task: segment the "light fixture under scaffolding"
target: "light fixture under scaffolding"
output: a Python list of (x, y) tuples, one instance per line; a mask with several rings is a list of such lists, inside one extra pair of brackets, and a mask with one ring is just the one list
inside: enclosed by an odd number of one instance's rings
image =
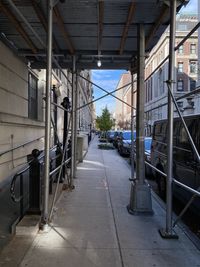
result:
[(100, 59), (98, 59), (97, 64), (98, 67), (101, 67), (101, 63), (102, 64)]

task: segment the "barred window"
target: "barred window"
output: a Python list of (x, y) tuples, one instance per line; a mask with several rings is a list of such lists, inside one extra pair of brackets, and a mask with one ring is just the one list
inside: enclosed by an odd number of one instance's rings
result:
[(177, 85), (177, 91), (184, 91), (184, 84), (183, 80), (179, 79), (181, 80), (178, 80)]
[(178, 54), (183, 54), (183, 45), (181, 45), (178, 49)]
[(190, 61), (190, 73), (192, 74), (196, 74), (197, 72), (197, 61)]
[(190, 54), (196, 54), (196, 44), (191, 44), (190, 47)]
[(178, 72), (181, 73), (183, 72), (183, 62), (178, 62)]

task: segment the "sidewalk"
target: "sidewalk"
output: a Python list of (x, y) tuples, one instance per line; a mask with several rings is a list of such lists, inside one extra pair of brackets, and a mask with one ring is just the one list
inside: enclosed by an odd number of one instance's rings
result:
[(129, 203), (130, 191), (130, 183), (128, 179), (130, 176), (130, 169), (124, 159), (120, 157), (116, 151), (110, 150), (101, 150), (97, 148), (97, 138), (95, 138), (90, 145), (89, 150), (83, 162), (78, 165), (77, 172), (77, 177), (75, 180), (75, 190), (71, 192), (64, 191), (56, 206), (56, 211), (53, 218), (52, 227), (48, 233), (40, 233), (35, 237), (16, 237), (4, 250), (0, 256), (0, 266), (13, 267), (18, 266), (25, 267), (91, 267), (95, 266), (102, 267), (147, 267), (151, 266), (162, 267), (191, 267), (200, 266), (200, 252), (179, 227), (177, 226), (175, 230), (179, 237), (179, 240), (167, 240), (160, 237), (158, 229), (165, 227), (165, 212), (155, 196), (152, 197), (154, 214), (153, 216), (133, 216), (128, 213), (126, 207)]

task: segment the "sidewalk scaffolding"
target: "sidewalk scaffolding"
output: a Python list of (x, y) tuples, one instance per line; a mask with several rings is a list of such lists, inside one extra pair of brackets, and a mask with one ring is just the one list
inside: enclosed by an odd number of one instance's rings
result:
[(185, 226), (177, 225), (175, 230), (180, 239), (162, 239), (157, 230), (163, 225), (165, 218), (165, 206), (153, 192), (152, 195), (152, 205), (154, 213), (153, 216), (132, 216), (127, 212), (126, 207), (129, 200), (130, 183), (129, 179), (131, 171), (130, 167), (124, 159), (120, 157), (115, 150), (104, 150), (98, 149), (97, 136), (92, 140), (87, 154), (83, 162), (78, 164), (77, 171), (77, 179), (74, 180), (75, 190), (71, 191), (63, 191), (62, 195), (56, 205), (53, 216), (53, 219), (48, 233), (40, 232), (33, 236), (16, 236), (2, 252), (0, 256), (0, 265), (6, 267), (23, 266), (46, 266), (91, 267), (95, 266), (102, 267), (120, 267), (124, 266), (131, 267), (139, 267), (160, 266), (164, 267), (173, 266), (182, 267), (199, 266), (200, 258), (200, 252), (192, 241), (192, 235), (185, 231)]

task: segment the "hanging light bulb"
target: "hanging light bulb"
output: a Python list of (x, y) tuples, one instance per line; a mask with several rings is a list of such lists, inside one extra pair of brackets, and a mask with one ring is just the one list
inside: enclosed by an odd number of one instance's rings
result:
[(98, 67), (101, 67), (101, 61), (102, 60), (98, 59), (97, 64)]

